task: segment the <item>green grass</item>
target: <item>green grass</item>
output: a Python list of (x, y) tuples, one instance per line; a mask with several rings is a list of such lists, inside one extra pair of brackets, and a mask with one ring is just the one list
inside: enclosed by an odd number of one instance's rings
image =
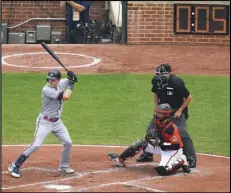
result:
[[(152, 116), (153, 110), (153, 96), (151, 92), (151, 81), (152, 75), (112, 74), (106, 74), (102, 75), (81, 75), (79, 83), (76, 84), (71, 100), (65, 103), (63, 111), (62, 120), (69, 130), (73, 143), (80, 144), (106, 144), (129, 145), (137, 138), (141, 137), (145, 134), (146, 127)], [(190, 105), (190, 117), (188, 123), (188, 130), (194, 142), (197, 151), (201, 152), (225, 155), (230, 155), (230, 77), (202, 76), (181, 76), (185, 81), (186, 85), (193, 95), (193, 99)], [(45, 83), (46, 74), (3, 74), (2, 81), (2, 127), (2, 144), (25, 144), (32, 142), (36, 118), (41, 108), (41, 90)], [(57, 139), (50, 134), (45, 141), (45, 143), (60, 143)]]

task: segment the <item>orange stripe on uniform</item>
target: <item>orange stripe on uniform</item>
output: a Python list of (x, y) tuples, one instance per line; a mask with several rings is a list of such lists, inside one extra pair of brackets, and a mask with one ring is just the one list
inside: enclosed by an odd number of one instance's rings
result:
[(169, 160), (168, 161), (165, 166), (167, 166), (170, 161), (178, 152), (178, 149), (175, 154), (171, 156)]

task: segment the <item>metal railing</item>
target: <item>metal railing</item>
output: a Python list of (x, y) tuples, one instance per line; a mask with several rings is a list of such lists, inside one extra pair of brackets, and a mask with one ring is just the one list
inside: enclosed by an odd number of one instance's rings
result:
[(55, 21), (64, 21), (67, 19), (65, 18), (32, 18), (30, 19), (29, 19), (21, 23), (14, 26), (9, 27), (9, 26), (6, 28), (11, 29), (12, 29), (20, 26), (31, 21), (37, 20), (41, 20), (42, 22), (42, 20)]

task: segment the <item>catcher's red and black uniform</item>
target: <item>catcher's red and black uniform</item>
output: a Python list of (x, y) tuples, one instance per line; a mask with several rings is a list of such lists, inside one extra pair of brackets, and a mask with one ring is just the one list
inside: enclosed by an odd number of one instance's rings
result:
[(171, 172), (178, 169), (182, 166), (184, 165), (188, 165), (188, 163), (186, 157), (183, 153), (183, 144), (181, 136), (179, 130), (175, 124), (171, 121), (169, 121), (164, 128), (158, 130), (158, 133), (156, 138), (154, 139), (150, 139), (150, 140), (148, 144), (144, 150), (147, 152), (154, 154), (157, 154), (161, 156), (161, 160), (159, 164), (159, 168), (161, 166), (166, 169), (166, 172)]

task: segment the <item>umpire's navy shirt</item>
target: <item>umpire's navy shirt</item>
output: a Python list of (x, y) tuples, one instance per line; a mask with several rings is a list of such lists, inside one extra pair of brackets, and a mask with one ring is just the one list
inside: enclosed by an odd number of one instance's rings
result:
[[(81, 12), (80, 13), (80, 21), (85, 22), (89, 22), (90, 18), (90, 11), (91, 1), (72, 1), (79, 4), (85, 7), (85, 10)], [(74, 22), (73, 21), (73, 10), (72, 5), (71, 7), (68, 3), (67, 10), (67, 25), (68, 29), (74, 29), (76, 27)]]
[[(186, 98), (191, 94), (185, 86), (184, 81), (180, 78), (173, 75), (170, 75), (170, 77), (168, 81), (168, 84), (163, 87), (158, 87), (156, 78), (155, 76), (152, 80), (152, 87), (151, 91), (157, 95), (159, 99), (159, 104), (166, 103), (167, 103), (172, 107), (173, 111), (175, 111), (179, 109), (183, 103), (185, 98)], [(186, 119), (188, 116), (188, 111), (187, 106), (183, 111), (184, 115), (185, 113)]]

